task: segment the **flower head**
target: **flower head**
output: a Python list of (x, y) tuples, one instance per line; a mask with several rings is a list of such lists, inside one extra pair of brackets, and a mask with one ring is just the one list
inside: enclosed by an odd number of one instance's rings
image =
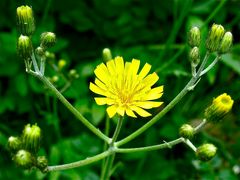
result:
[(96, 76), (95, 83), (90, 83), (90, 91), (105, 97), (95, 97), (95, 100), (98, 105), (108, 105), (107, 112), (110, 118), (114, 116), (116, 113), (122, 116), (126, 113), (127, 115), (132, 117), (136, 117), (135, 112), (143, 117), (151, 116), (151, 114), (143, 109), (149, 109), (159, 107), (163, 102), (151, 101), (158, 99), (162, 96), (163, 92), (163, 86), (152, 88), (159, 78), (157, 73), (148, 74), (152, 66), (146, 63), (138, 75), (140, 61), (133, 58), (132, 62), (126, 62), (125, 65), (122, 57), (116, 57), (116, 58), (107, 62), (106, 65), (102, 63), (98, 65), (94, 72)]
[(205, 118), (209, 121), (215, 122), (219, 122), (220, 120), (224, 118), (224, 117), (232, 108), (234, 102), (230, 96), (225, 93), (222, 94), (217, 97), (218, 98), (213, 99), (213, 101), (211, 105), (205, 110)]
[(208, 161), (212, 159), (215, 155), (217, 151), (217, 148), (212, 144), (205, 144), (201, 145), (201, 146), (197, 148), (196, 155), (197, 156), (199, 160), (204, 161)]

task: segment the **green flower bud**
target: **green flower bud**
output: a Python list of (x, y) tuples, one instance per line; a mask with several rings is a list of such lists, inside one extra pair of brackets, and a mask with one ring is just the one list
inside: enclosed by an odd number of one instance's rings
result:
[(193, 47), (190, 51), (189, 55), (189, 59), (192, 65), (195, 67), (199, 64), (200, 60), (200, 56), (199, 49), (198, 47)]
[(19, 39), (18, 37), (17, 48), (18, 54), (22, 59), (26, 59), (25, 60), (30, 58), (33, 51), (33, 48), (31, 40), (28, 36), (20, 35)]
[(179, 134), (182, 138), (183, 137), (187, 139), (191, 139), (193, 137), (194, 133), (194, 129), (191, 125), (187, 124), (185, 124), (181, 126), (179, 130)]
[(40, 57), (43, 57), (45, 54), (44, 49), (41, 47), (37, 47), (35, 50), (36, 55)]
[(208, 52), (213, 52), (218, 51), (221, 43), (221, 41), (224, 35), (225, 31), (223, 26), (215, 24), (213, 24), (210, 31), (209, 32), (208, 37), (206, 43), (206, 48), (210, 51)]
[(48, 166), (48, 161), (45, 156), (40, 156), (37, 158), (37, 162), (36, 167), (40, 169), (42, 172), (46, 172), (46, 170)]
[(103, 61), (106, 62), (112, 59), (112, 57), (111, 50), (108, 48), (104, 48), (102, 53), (103, 57)]
[(200, 31), (198, 27), (192, 27), (190, 31), (189, 30), (188, 38), (188, 42), (191, 47), (199, 47), (200, 43), (201, 37)]
[(49, 80), (53, 83), (57, 83), (59, 81), (59, 77), (56, 75), (54, 76)]
[(25, 150), (19, 150), (13, 158), (13, 159), (17, 165), (26, 169), (28, 169), (32, 167), (33, 167), (34, 163), (34, 158), (31, 154), (31, 153)]
[(14, 153), (22, 148), (22, 143), (19, 137), (10, 136), (8, 140), (8, 147), (10, 151)]
[(51, 47), (55, 45), (56, 41), (56, 35), (54, 33), (50, 32), (44, 32), (46, 33), (42, 33), (41, 36), (41, 44), (40, 46), (44, 49), (50, 48)]
[(66, 60), (62, 59), (61, 58), (58, 62), (58, 66), (59, 70), (61, 70), (65, 67), (67, 63)]
[(71, 69), (69, 72), (69, 76), (71, 79), (75, 79), (79, 78), (79, 75), (75, 69)]
[(219, 48), (219, 53), (222, 54), (227, 53), (230, 49), (232, 45), (233, 39), (232, 33), (230, 32), (226, 32), (224, 35)]
[(210, 160), (215, 156), (217, 149), (213, 144), (205, 144), (201, 145), (201, 146), (197, 148), (196, 155), (199, 160), (204, 161), (208, 161)]
[(22, 139), (23, 141), (23, 145), (24, 149), (28, 150), (33, 153), (36, 154), (38, 151), (40, 147), (41, 131), (41, 130), (36, 124), (31, 126), (29, 123), (28, 125), (26, 125), (23, 131)]
[(33, 13), (32, 8), (31, 8), (28, 6), (21, 6), (17, 8), (16, 12), (17, 18), (16, 16), (17, 22), (17, 24), (19, 31), (21, 34), (29, 36), (33, 34), (35, 30), (35, 26)]
[(204, 114), (207, 121), (215, 122), (216, 123), (223, 119), (227, 113), (231, 110), (234, 102), (231, 98), (231, 96), (230, 96), (225, 93), (220, 95), (216, 98), (214, 98), (212, 104), (205, 110), (205, 114)]

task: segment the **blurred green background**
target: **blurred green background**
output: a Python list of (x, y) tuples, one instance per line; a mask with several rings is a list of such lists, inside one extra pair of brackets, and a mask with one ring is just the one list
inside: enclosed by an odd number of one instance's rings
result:
[[(38, 171), (25, 171), (15, 166), (6, 147), (8, 137), (12, 135), (19, 135), (26, 123), (37, 123), (43, 130), (42, 147), (39, 154), (47, 156), (51, 165), (73, 162), (101, 152), (103, 148), (103, 142), (83, 126), (39, 81), (25, 73), (24, 63), (16, 56), (16, 41), (18, 34), (16, 29), (15, 12), (17, 7), (26, 4), (32, 6), (35, 13), (36, 25), (36, 31), (33, 37), (35, 47), (39, 46), (39, 36), (43, 31), (54, 31), (58, 38), (56, 46), (50, 50), (55, 53), (55, 64), (61, 59), (67, 60), (67, 64), (60, 73), (54, 72), (48, 63), (46, 73), (51, 80), (56, 74), (60, 79), (54, 84), (60, 89), (64, 87), (65, 82), (62, 73), (67, 77), (70, 69), (76, 69), (79, 75), (78, 79), (72, 81), (71, 86), (63, 93), (84, 116), (104, 132), (105, 120), (105, 107), (100, 107), (95, 104), (92, 93), (88, 89), (89, 82), (94, 78), (93, 71), (96, 65), (102, 61), (101, 54), (103, 48), (108, 47), (112, 50), (113, 56), (120, 55), (128, 62), (133, 58), (141, 59), (142, 63), (148, 62), (153, 65), (152, 69), (157, 72), (160, 78), (158, 85), (164, 84), (165, 88), (163, 97), (164, 105), (159, 109), (152, 110), (154, 114), (159, 111), (171, 101), (185, 85), (191, 76), (190, 64), (187, 57), (189, 49), (186, 45), (187, 32), (193, 24), (201, 27), (202, 37), (206, 37), (209, 28), (213, 22), (223, 25), (228, 30), (232, 31), (234, 38), (234, 45), (231, 53), (223, 56), (221, 62), (203, 78), (194, 91), (189, 93), (179, 104), (153, 127), (133, 141), (125, 145), (125, 147), (136, 147), (161, 143), (178, 138), (178, 128), (184, 123), (198, 124), (203, 115), (204, 109), (210, 104), (213, 97), (225, 92), (232, 96), (235, 101), (232, 112), (221, 124), (210, 124), (192, 140), (197, 147), (205, 142), (214, 143), (218, 148), (218, 153), (212, 161), (205, 163), (196, 160), (194, 153), (187, 147), (181, 144), (169, 149), (144, 153), (124, 154), (118, 154), (115, 159), (116, 169), (113, 175), (113, 179), (147, 180), (184, 179), (205, 179), (234, 180), (239, 178), (240, 170), (240, 160), (239, 156), (240, 148), (240, 113), (239, 109), (240, 95), (240, 46), (239, 42), (240, 22), (240, 0), (202, 0), (198, 1), (188, 0), (86, 0), (79, 1), (73, 0), (44, 0), (26, 1), (0, 0), (0, 8), (0, 117), (0, 179), (69, 179), (98, 180), (100, 175), (101, 162), (75, 169), (44, 174)], [(126, 119), (119, 138), (123, 138), (143, 125), (148, 119)], [(115, 121), (111, 121), (111, 135), (115, 125)], [(205, 51), (203, 40), (201, 47), (202, 55)]]

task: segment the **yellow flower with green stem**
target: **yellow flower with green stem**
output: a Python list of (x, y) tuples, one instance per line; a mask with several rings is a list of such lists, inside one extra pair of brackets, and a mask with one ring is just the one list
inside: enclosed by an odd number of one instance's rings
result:
[(102, 63), (96, 67), (94, 71), (96, 78), (94, 83), (90, 82), (90, 90), (102, 97), (95, 97), (95, 100), (98, 105), (108, 105), (107, 112), (111, 119), (116, 113), (122, 116), (126, 115), (137, 118), (136, 113), (144, 118), (152, 115), (144, 109), (149, 109), (158, 107), (164, 102), (156, 101), (152, 101), (158, 99), (162, 96), (163, 92), (163, 86), (160, 86), (152, 88), (153, 85), (158, 81), (159, 77), (155, 72), (150, 74), (148, 74), (152, 66), (146, 63), (138, 75), (138, 71), (140, 66), (140, 61), (136, 59), (133, 59), (132, 62), (124, 62), (123, 57), (117, 57), (109, 61), (106, 64)]

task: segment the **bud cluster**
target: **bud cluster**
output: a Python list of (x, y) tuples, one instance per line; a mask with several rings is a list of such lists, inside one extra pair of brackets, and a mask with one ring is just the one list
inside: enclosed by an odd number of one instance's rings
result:
[(37, 154), (40, 148), (41, 130), (36, 124), (31, 126), (29, 123), (28, 125), (26, 125), (23, 131), (21, 136), (17, 137), (10, 136), (8, 140), (8, 148), (12, 155), (12, 158), (17, 165), (25, 169), (31, 169), (32, 167), (36, 167), (40, 169), (43, 173), (47, 167), (47, 159), (43, 156), (41, 156), (37, 157)]
[(230, 49), (232, 45), (233, 38), (232, 37), (232, 33), (230, 32), (225, 32), (225, 30), (223, 26), (222, 25), (214, 24), (213, 24), (209, 32), (208, 37), (206, 43), (206, 48), (207, 48), (209, 52), (218, 52), (219, 54), (223, 54), (228, 52)]
[[(44, 73), (45, 61), (46, 58), (45, 53), (46, 50), (54, 45), (56, 41), (56, 37), (54, 33), (50, 32), (46, 32), (41, 34), (40, 41), (40, 46), (36, 48), (35, 52), (34, 50), (31, 37), (34, 33), (35, 29), (35, 22), (32, 8), (26, 5), (25, 6), (21, 6), (17, 8), (16, 13), (16, 19), (19, 32), (19, 37), (17, 41), (17, 50), (19, 57), (25, 61), (26, 68), (29, 69), (29, 64), (33, 64), (34, 66), (35, 71), (39, 71), (39, 68), (42, 74)], [(41, 69), (37, 66), (40, 64)], [(34, 57), (36, 54), (36, 58)]]

